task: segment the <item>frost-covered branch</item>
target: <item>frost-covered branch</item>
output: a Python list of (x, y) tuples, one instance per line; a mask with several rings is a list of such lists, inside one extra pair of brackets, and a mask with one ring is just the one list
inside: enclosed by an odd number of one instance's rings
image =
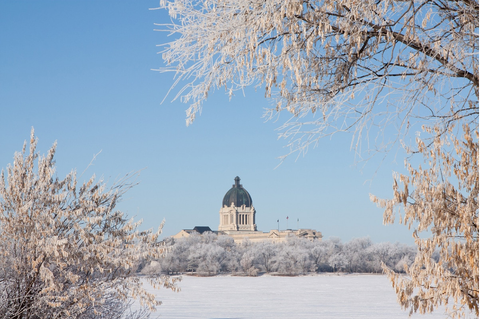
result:
[[(421, 139), (417, 140), (419, 152), (423, 155), (428, 168), (415, 168), (407, 162), (408, 175), (398, 174), (393, 181), (394, 198), (390, 200), (381, 200), (372, 195), (372, 200), (384, 209), (384, 223), (394, 223), (396, 210), (403, 213), (399, 220), (404, 224), (414, 228), (413, 236), (419, 251), (414, 263), (405, 270), (411, 279), (404, 278), (385, 267), (396, 290), (399, 302), (406, 309), (410, 308), (411, 312), (429, 312), (439, 306), (454, 302), (453, 309), (460, 318), (466, 309), (478, 314), (479, 259), (478, 220), (479, 207), (478, 200), (479, 187), (478, 164), (478, 131), (472, 135), (469, 128), (465, 126), (463, 139), (452, 135), (439, 137), (435, 129), (427, 129), (435, 138), (432, 147), (428, 148)], [(435, 251), (441, 255), (439, 260), (431, 259)], [(427, 238), (420, 238), (420, 232), (427, 233)], [(461, 304), (460, 308), (454, 307)], [(403, 189), (399, 186), (403, 183)]]
[[(174, 72), (176, 77), (173, 87), (182, 86), (175, 97), (190, 105), (187, 111), (187, 125), (192, 123), (211, 91), (224, 88), (230, 96), (250, 85), (265, 88), (265, 96), (274, 98), (277, 105), (267, 111), (266, 116), (270, 118), (285, 110), (294, 117), (280, 128), (282, 136), (289, 139), (292, 152), (304, 150), (320, 138), (341, 131), (355, 132), (355, 146), (359, 148), (363, 138), (372, 128), (377, 135), (385, 128), (395, 125), (401, 138), (417, 121), (424, 125), (426, 121), (447, 126), (461, 120), (474, 123), (478, 122), (478, 1), (450, 1), (435, 2), (424, 0), (397, 1), (269, 0), (171, 0), (161, 0), (160, 8), (168, 10), (173, 22), (168, 25), (161, 25), (161, 30), (170, 32), (174, 40), (163, 45), (163, 58), (167, 66), (160, 72)], [(386, 144), (377, 143), (376, 147), (381, 148)]]

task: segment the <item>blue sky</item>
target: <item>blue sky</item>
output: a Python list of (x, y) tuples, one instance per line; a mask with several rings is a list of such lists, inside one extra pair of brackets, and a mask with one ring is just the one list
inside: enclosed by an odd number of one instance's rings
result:
[[(170, 101), (170, 96), (161, 104), (172, 83), (172, 74), (161, 74), (151, 70), (164, 66), (157, 45), (168, 41), (165, 33), (155, 32), (154, 23), (169, 22), (167, 12), (148, 9), (158, 6), (158, 1), (6, 1), (0, 2), (0, 167), (4, 168), (13, 161), (14, 151), (20, 151), (33, 126), (39, 139), (39, 151), (45, 154), (54, 141), (58, 142), (56, 158), (58, 175), (63, 176), (72, 169), (76, 169), (82, 181), (94, 174), (111, 183), (129, 172), (142, 170), (138, 179), (140, 184), (126, 194), (119, 207), (131, 216), (144, 221), (142, 228), (156, 227), (165, 219), (164, 236), (173, 235), (183, 228), (205, 225), (217, 230), (219, 221), (218, 214), (224, 195), (232, 185), (235, 176), (240, 176), (241, 182), (251, 195), (257, 211), (257, 226), (264, 231), (277, 228), (277, 218), (282, 229), (286, 228), (286, 217), (289, 216), (289, 229), (298, 227), (318, 229), (327, 238), (334, 236), (346, 241), (356, 237), (369, 236), (375, 242), (387, 241), (413, 243), (411, 232), (403, 225), (382, 226), (382, 211), (369, 201), (369, 192), (384, 198), (392, 197), (392, 171), (403, 171), (403, 158), (392, 153), (385, 158), (378, 156), (368, 162), (356, 164), (354, 152), (350, 150), (351, 135), (339, 135), (323, 140), (303, 158), (290, 157), (277, 168), (279, 157), (287, 152), (285, 140), (278, 140), (275, 129), (281, 124), (262, 120), (263, 109), (270, 105), (261, 90), (247, 89), (245, 96), (237, 95), (231, 100), (222, 92), (213, 93), (204, 105), (202, 115), (189, 127), (185, 127), (185, 104)], [(94, 155), (101, 151), (92, 165), (85, 171)]]

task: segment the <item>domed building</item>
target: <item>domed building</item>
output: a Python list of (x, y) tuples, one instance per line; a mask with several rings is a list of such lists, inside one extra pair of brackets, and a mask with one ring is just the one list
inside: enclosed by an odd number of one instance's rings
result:
[(251, 197), (247, 190), (240, 184), (240, 179), (238, 176), (234, 178), (235, 183), (229, 191), (225, 194), (220, 211), (220, 224), (218, 230), (221, 231), (257, 231), (257, 226), (255, 223), (255, 216), (256, 212), (253, 206)]
[(219, 235), (227, 235), (233, 238), (236, 243), (240, 243), (246, 238), (253, 242), (269, 241), (274, 242), (279, 242), (283, 241), (289, 236), (294, 236), (306, 238), (313, 240), (317, 239), (321, 240), (322, 234), (313, 229), (300, 229), (296, 230), (290, 229), (283, 230), (277, 229), (266, 232), (258, 231), (255, 220), (256, 216), (256, 211), (253, 205), (252, 198), (248, 192), (240, 183), (240, 179), (237, 175), (234, 179), (235, 184), (227, 191), (223, 198), (222, 206), (219, 212), (220, 221), (218, 231), (213, 231), (207, 226), (197, 226), (192, 229), (184, 229), (172, 237), (174, 238), (189, 237), (194, 231), (201, 234), (207, 231), (210, 231)]

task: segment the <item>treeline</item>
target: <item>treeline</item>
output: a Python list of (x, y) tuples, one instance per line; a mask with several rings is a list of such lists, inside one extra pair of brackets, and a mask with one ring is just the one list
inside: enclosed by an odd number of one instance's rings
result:
[(368, 237), (355, 239), (343, 244), (339, 238), (312, 241), (296, 237), (289, 237), (285, 242), (277, 243), (266, 242), (254, 243), (246, 239), (240, 244), (235, 244), (232, 238), (224, 235), (218, 236), (212, 233), (205, 233), (201, 235), (194, 233), (189, 238), (174, 239), (170, 238), (165, 242), (169, 249), (167, 255), (161, 259), (144, 263), (139, 266), (139, 272), (146, 274), (162, 272), (167, 274), (186, 273), (194, 273), (207, 276), (219, 274), (227, 274), (255, 276), (261, 273), (269, 273), (292, 276), (318, 272), (382, 273), (382, 263), (398, 272), (404, 272), (404, 265), (409, 265), (413, 262), (416, 255), (416, 247), (398, 243), (373, 243)]

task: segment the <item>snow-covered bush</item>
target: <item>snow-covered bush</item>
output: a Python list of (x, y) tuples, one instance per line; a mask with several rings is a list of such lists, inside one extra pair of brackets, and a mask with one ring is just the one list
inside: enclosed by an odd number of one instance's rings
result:
[[(107, 318), (112, 311), (118, 319), (118, 312), (130, 297), (139, 299), (152, 310), (158, 303), (154, 295), (143, 288), (142, 283), (136, 276), (135, 269), (140, 261), (146, 259), (159, 259), (166, 250), (157, 242), (162, 226), (156, 231), (138, 231), (139, 222), (135, 223), (115, 208), (122, 196), (132, 185), (125, 179), (108, 189), (102, 181), (95, 181), (94, 177), (79, 186), (75, 174), (74, 170), (63, 179), (56, 178), (54, 157), (56, 145), (51, 148), (46, 156), (39, 156), (36, 150), (37, 141), (32, 130), (28, 155), (25, 142), (22, 152), (15, 154), (13, 165), (1, 172), (0, 183), (0, 318), (29, 318)], [(156, 273), (145, 277), (156, 287), (164, 286), (175, 290), (174, 281), (163, 275)]]

